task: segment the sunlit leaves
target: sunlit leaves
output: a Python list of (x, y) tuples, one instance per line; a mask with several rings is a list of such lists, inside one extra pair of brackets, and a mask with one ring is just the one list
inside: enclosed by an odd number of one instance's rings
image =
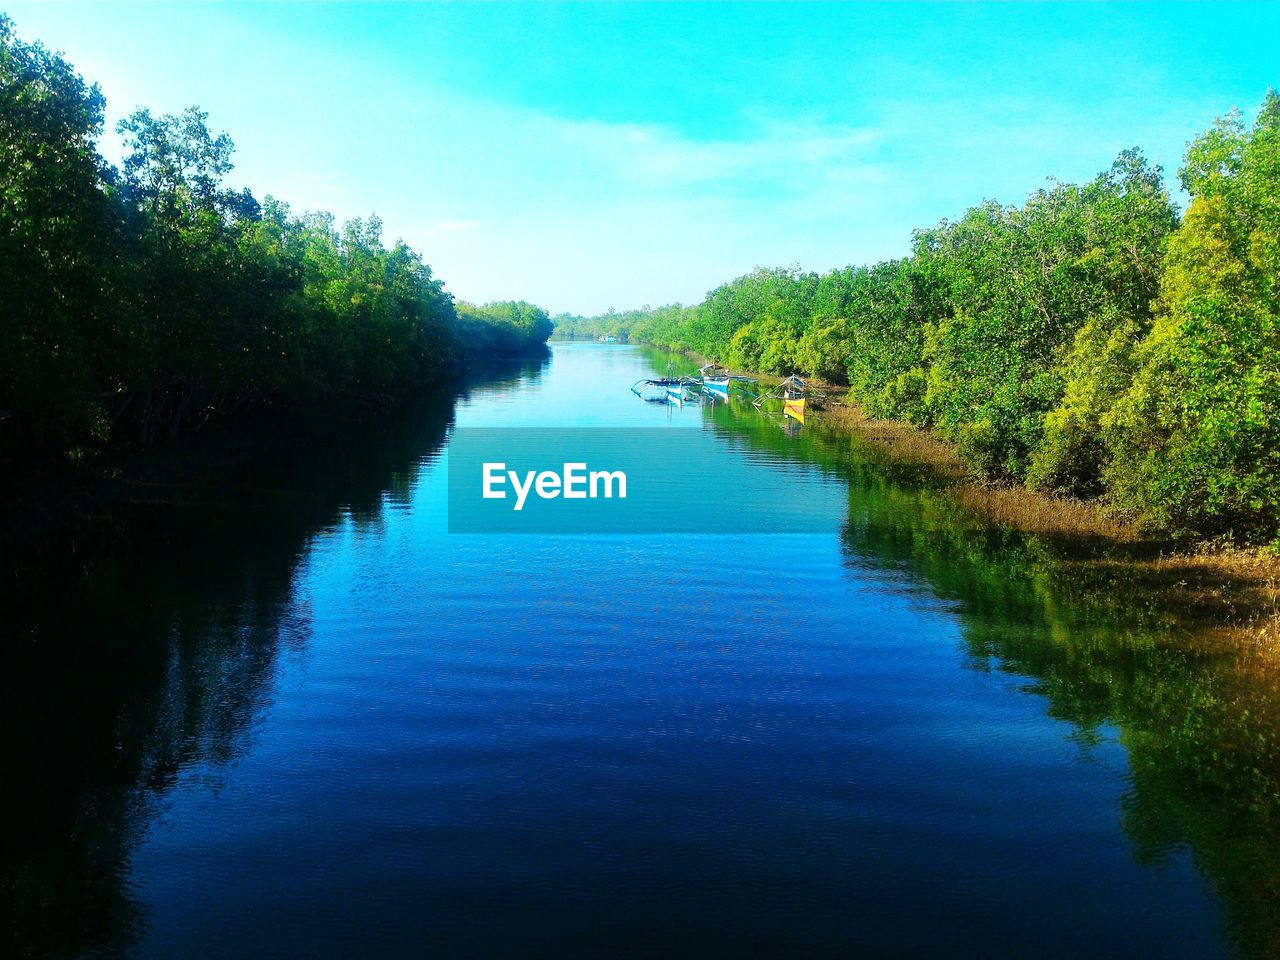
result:
[(338, 230), (330, 214), (293, 215), (282, 202), (227, 187), (234, 147), (229, 136), (209, 129), (207, 114), (194, 106), (175, 116), (136, 110), (117, 126), (126, 152), (120, 172), (109, 168), (95, 150), (103, 115), (103, 97), (56, 54), (16, 39), (10, 21), (0, 18), (0, 420), (18, 424), (26, 442), (64, 450), (87, 441), (135, 440), (145, 444), (218, 411), (280, 401), (305, 405), (351, 397), (381, 402), (425, 379), (451, 376), (463, 356), (481, 351), (519, 352), (544, 342), (552, 327), (544, 312), (522, 303), (497, 316), (488, 308), (459, 322), (450, 296), (419, 254), (400, 241), (387, 246), (378, 217), (350, 221)]

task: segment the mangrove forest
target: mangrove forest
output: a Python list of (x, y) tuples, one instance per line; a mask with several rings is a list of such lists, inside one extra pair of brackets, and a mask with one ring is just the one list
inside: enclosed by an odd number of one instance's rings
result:
[(1050, 182), (1017, 207), (989, 200), (913, 235), (909, 257), (818, 274), (793, 268), (758, 269), (712, 290), (700, 304), (557, 318), (557, 333), (574, 337), (614, 335), (719, 359), (745, 370), (784, 375), (802, 373), (847, 386), (849, 398), (871, 415), (932, 429), (954, 443), (974, 473), (994, 481), (1026, 484), (1035, 490), (1100, 500), (1127, 517), (1164, 532), (1271, 542), (1280, 534), (1280, 129), (1280, 97), (1271, 89), (1251, 124), (1233, 110), (1189, 144), (1178, 177), (1190, 203), (1181, 212), (1161, 171), (1135, 149), (1125, 150), (1108, 169), (1086, 184)]
[(457, 304), (418, 252), (402, 242), (386, 244), (376, 215), (339, 225), (327, 212), (295, 214), (284, 201), (228, 186), (234, 144), (195, 106), (173, 116), (137, 109), (117, 125), (125, 153), (118, 167), (107, 162), (97, 148), (104, 131), (105, 97), (59, 54), (17, 37), (12, 20), (0, 15), (0, 449), (78, 458), (106, 444), (150, 445), (212, 415), (268, 405), (313, 408), (358, 400), (381, 407), (420, 383), (451, 378), (467, 359), (521, 356), (542, 349), (553, 327), (545, 311), (528, 303)]

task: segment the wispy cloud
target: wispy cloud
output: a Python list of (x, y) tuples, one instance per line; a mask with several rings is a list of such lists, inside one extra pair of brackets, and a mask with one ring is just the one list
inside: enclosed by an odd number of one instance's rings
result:
[[(761, 264), (800, 263), (808, 270), (902, 255), (913, 228), (954, 216), (985, 197), (1015, 203), (1051, 175), (1076, 182), (1105, 168), (1119, 150), (1137, 144), (1172, 171), (1188, 138), (1231, 104), (1256, 102), (1274, 73), (1275, 6), (1170, 5), (1153, 8), (937, 5), (672, 6), (661, 15), (605, 6), (549, 16), (541, 5), (402, 5), (371, 12), (342, 5), (315, 6), (302, 18), (269, 5), (153, 5), (144, 17), (121, 17), (115, 7), (19, 4), (19, 28), (61, 50), (107, 93), (111, 122), (141, 102), (162, 113), (199, 102), (238, 143), (234, 181), (287, 200), (295, 210), (329, 209), (340, 219), (379, 212), (389, 237), (412, 242), (458, 295), (480, 301), (515, 295), (575, 311), (699, 297), (710, 287)], [(119, 156), (119, 139), (108, 132), (102, 146), (109, 158)]]
[(836, 174), (849, 178), (852, 171), (868, 181), (884, 176), (875, 161), (875, 150), (882, 138), (879, 130), (846, 126), (833, 126), (817, 121), (764, 121), (748, 136), (735, 139), (698, 139), (659, 125), (541, 118), (535, 122), (549, 135), (544, 140), (557, 141), (572, 150), (585, 152), (601, 170), (630, 185), (667, 193), (694, 186), (701, 189), (749, 184), (756, 188), (771, 185), (788, 192), (801, 185), (813, 190)]

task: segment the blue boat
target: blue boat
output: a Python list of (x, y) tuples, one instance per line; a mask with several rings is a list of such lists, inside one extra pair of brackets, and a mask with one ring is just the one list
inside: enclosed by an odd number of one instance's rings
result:
[(685, 377), (676, 377), (669, 376), (658, 378), (647, 378), (637, 381), (631, 387), (632, 392), (649, 402), (679, 404), (690, 398), (691, 386), (697, 382)]
[(728, 398), (731, 383), (736, 382), (747, 384), (751, 384), (756, 382), (753, 378), (731, 375), (728, 369), (712, 361), (702, 366), (699, 371), (700, 376), (697, 381), (704, 392), (713, 397)]

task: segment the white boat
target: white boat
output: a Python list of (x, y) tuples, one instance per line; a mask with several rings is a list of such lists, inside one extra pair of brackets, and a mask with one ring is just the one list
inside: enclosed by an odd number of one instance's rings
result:
[(731, 375), (728, 369), (713, 361), (702, 366), (699, 370), (699, 376), (697, 382), (703, 390), (714, 396), (725, 398), (729, 396), (730, 386), (732, 382), (747, 383), (756, 383), (753, 378)]

